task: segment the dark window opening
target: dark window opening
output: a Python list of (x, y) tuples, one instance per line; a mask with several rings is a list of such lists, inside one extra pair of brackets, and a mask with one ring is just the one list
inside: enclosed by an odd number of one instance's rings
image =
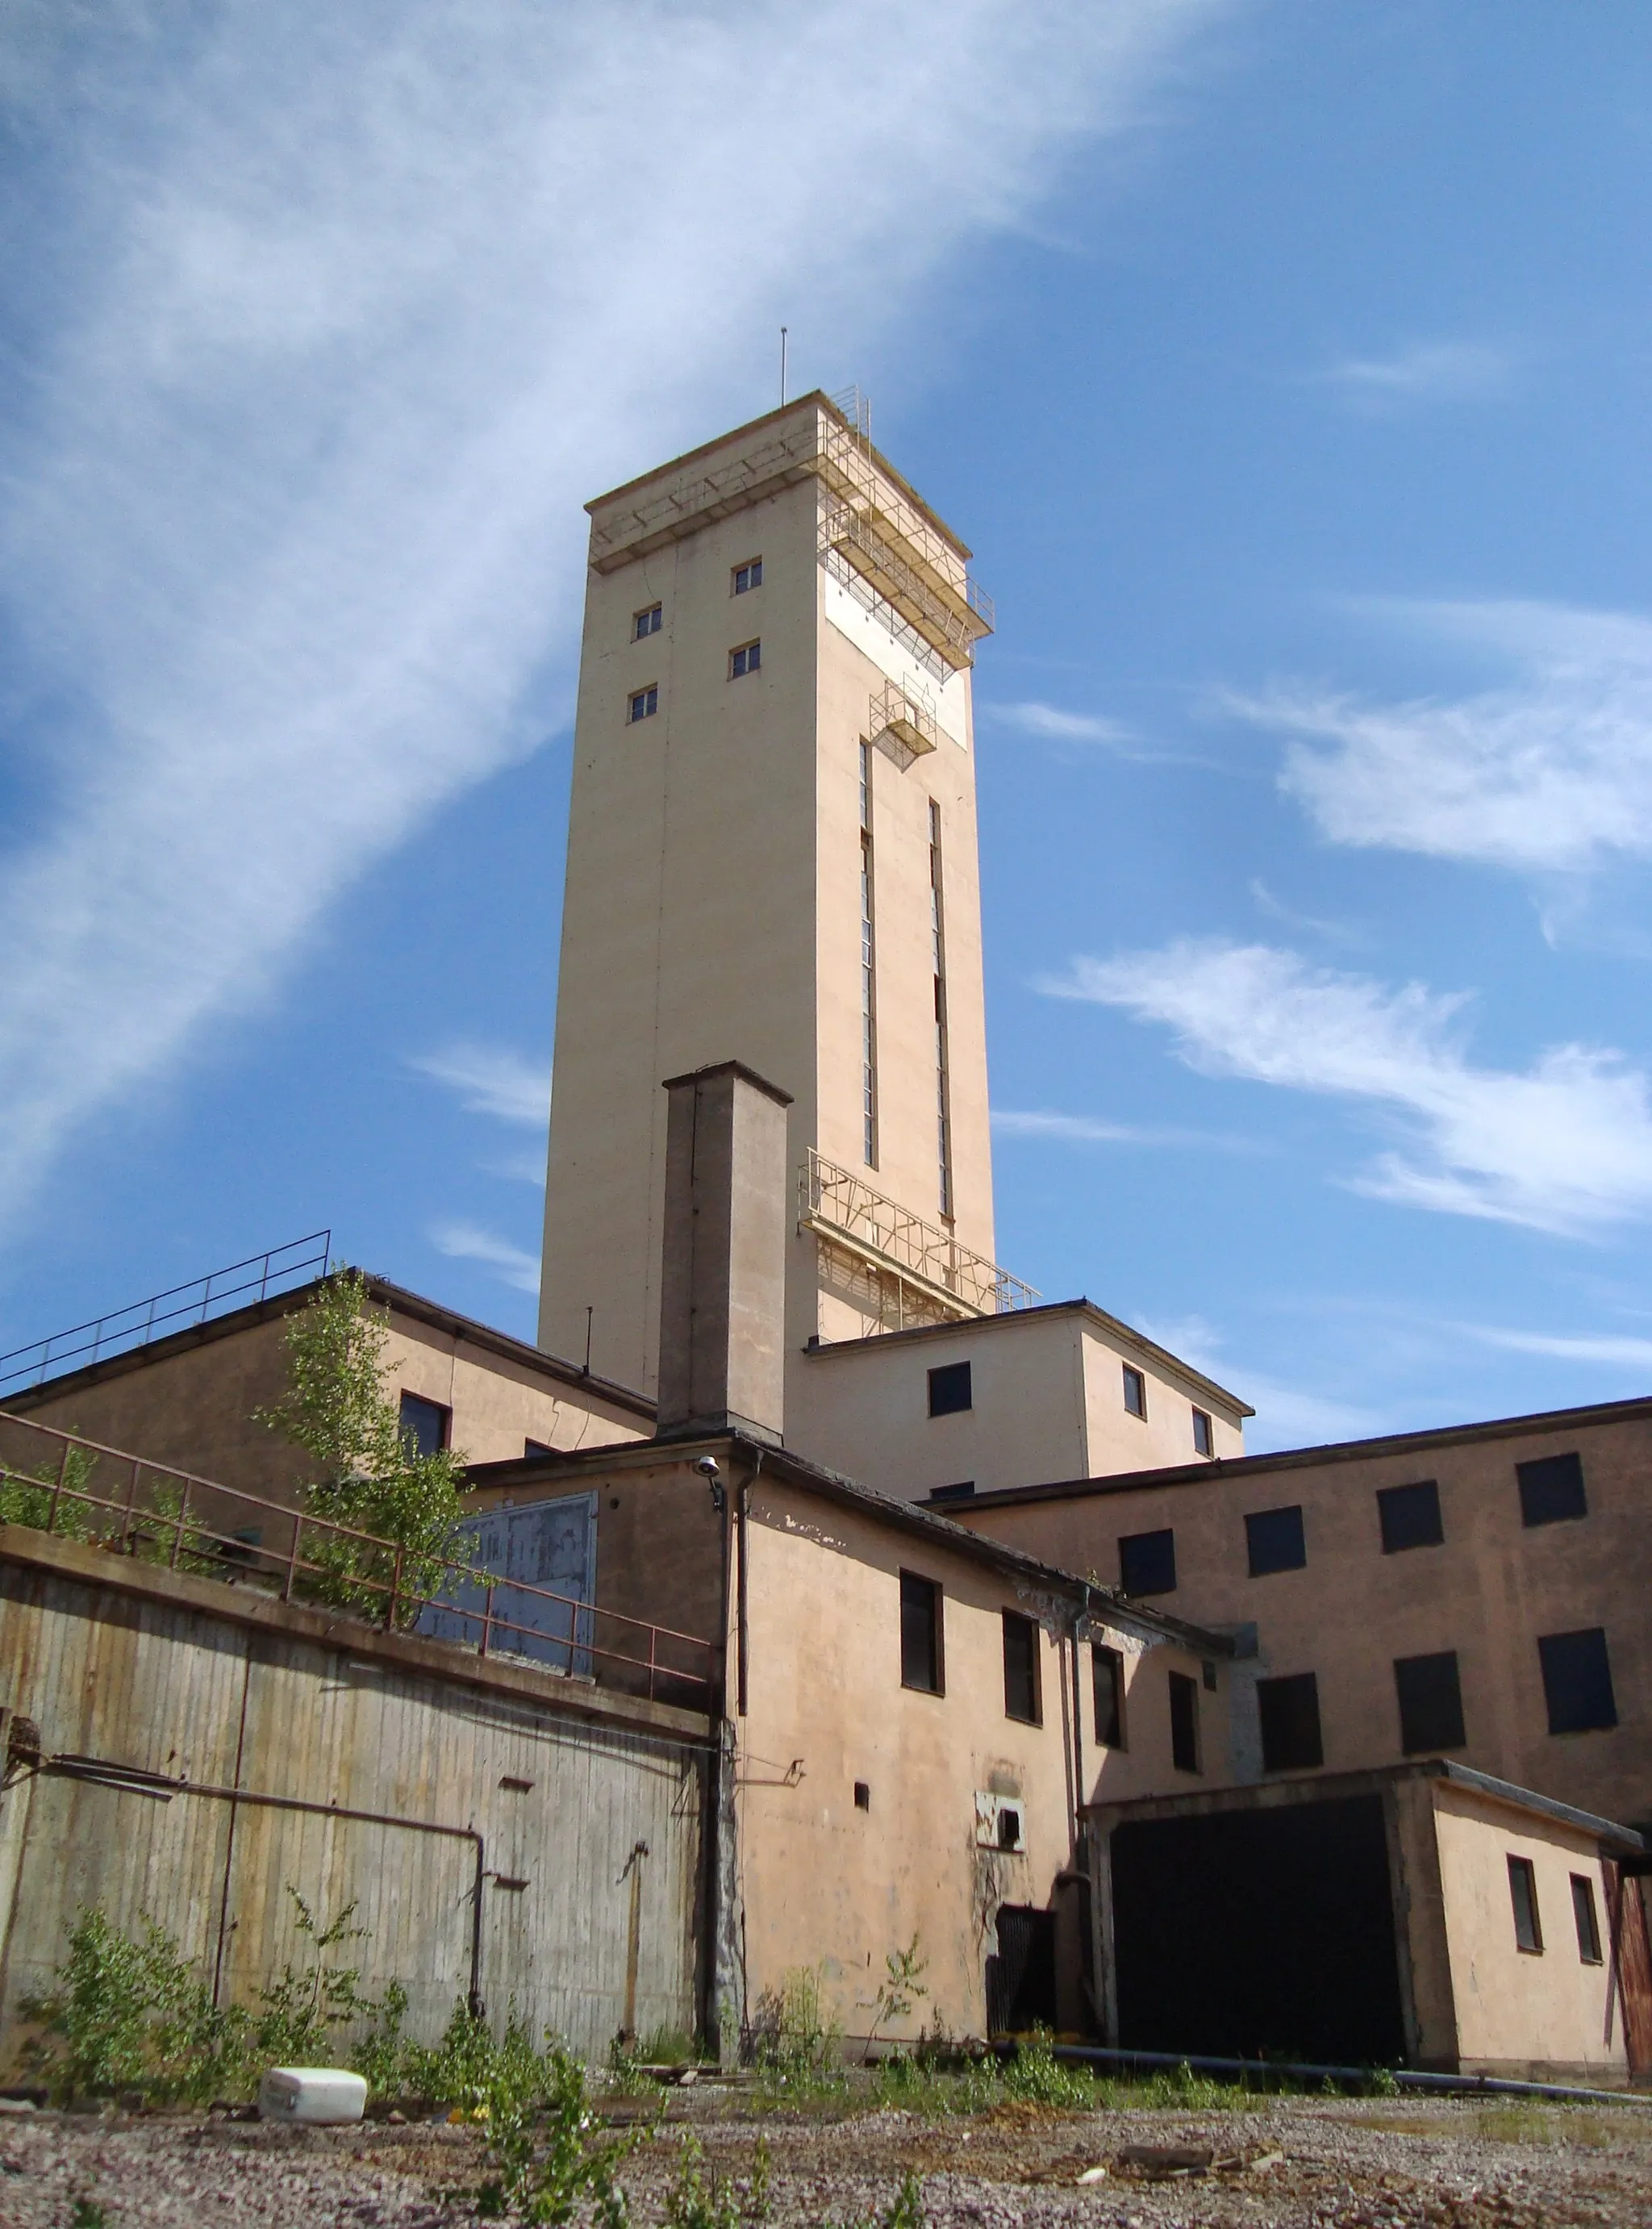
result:
[(997, 1846), (1000, 1850), (1012, 1852), (1019, 1849), (1022, 1843), (1022, 1816), (1019, 1808), (1006, 1805), (1000, 1808), (997, 1823)]
[(1147, 1385), (1145, 1377), (1141, 1371), (1127, 1364), (1122, 1366), (1123, 1401), (1127, 1412), (1145, 1421), (1147, 1416)]
[(1005, 1708), (1006, 1717), (1035, 1725), (1041, 1723), (1039, 1627), (1035, 1620), (1006, 1609), (1002, 1616)]
[(869, 1783), (857, 1780), (853, 1785), (853, 1798), (855, 1808), (865, 1812), (871, 1812), (871, 1791)]
[(660, 632), (662, 621), (662, 607), (657, 603), (636, 613), (633, 619), (633, 639), (640, 640)]
[(1599, 1628), (1540, 1637), (1538, 1645), (1551, 1734), (1562, 1734), (1614, 1727), (1618, 1722), (1604, 1631)]
[(1580, 1456), (1574, 1452), (1518, 1463), (1516, 1467), (1523, 1525), (1529, 1527), (1582, 1518), (1588, 1514)]
[(1309, 1673), (1258, 1681), (1257, 1691), (1260, 1718), (1263, 1770), (1269, 1771), (1317, 1769), (1324, 1762), (1316, 1674)]
[(1462, 1747), (1466, 1743), (1457, 1655), (1453, 1650), (1394, 1661), (1393, 1667), (1399, 1715), (1401, 1749), (1405, 1755)]
[(972, 1371), (970, 1362), (967, 1360), (931, 1368), (928, 1373), (929, 1413), (931, 1417), (971, 1410), (973, 1407)]
[(900, 1572), (901, 1647), (902, 1683), (904, 1687), (938, 1695), (943, 1692), (942, 1673), (941, 1588), (937, 1583), (912, 1573)]
[(1253, 1577), (1304, 1567), (1307, 1561), (1302, 1506), (1292, 1506), (1245, 1515), (1250, 1575)]
[(1535, 1955), (1542, 1954), (1543, 1945), (1533, 1865), (1530, 1860), (1510, 1854), (1507, 1863), (1517, 1949)]
[(1201, 1663), (1202, 1683), (1205, 1690), (1209, 1693), (1217, 1693), (1218, 1685), (1216, 1663), (1213, 1660), (1203, 1660)]
[(1125, 1727), (1123, 1660), (1121, 1651), (1099, 1644), (1092, 1644), (1092, 1681), (1095, 1721), (1095, 1739), (1099, 1746), (1122, 1750), (1128, 1747)]
[(974, 1480), (962, 1481), (935, 1488), (931, 1492), (930, 1500), (936, 1502), (951, 1502), (973, 1498), (976, 1490)]
[(1173, 1528), (1119, 1538), (1121, 1584), (1124, 1594), (1135, 1597), (1172, 1592), (1177, 1586)]
[(1197, 1684), (1191, 1677), (1172, 1671), (1168, 1677), (1173, 1765), (1176, 1770), (1191, 1774), (1201, 1773), (1199, 1732), (1199, 1691)]
[(1214, 1458), (1213, 1422), (1207, 1413), (1195, 1407), (1192, 1410), (1192, 1441), (1196, 1454), (1205, 1458)]
[(1603, 1962), (1600, 1934), (1592, 1881), (1588, 1877), (1572, 1874), (1570, 1883), (1579, 1956), (1581, 1962), (1600, 1965)]
[(400, 1397), (400, 1423), (402, 1438), (416, 1455), (427, 1457), (440, 1452), (447, 1444), (451, 1412), (447, 1407), (404, 1391)]
[(754, 641), (731, 651), (730, 659), (730, 678), (736, 678), (759, 671), (762, 661), (761, 641)]
[(733, 594), (741, 594), (760, 587), (763, 579), (762, 559), (759, 557), (735, 568), (733, 572)]
[(550, 1444), (530, 1438), (524, 1441), (524, 1458), (550, 1455), (555, 1451)]
[(656, 714), (658, 708), (659, 690), (657, 684), (652, 684), (643, 690), (634, 692), (629, 697), (628, 722), (634, 723)]
[(1378, 1490), (1377, 1498), (1383, 1552), (1391, 1553), (1443, 1542), (1443, 1532), (1437, 1482), (1431, 1480)]

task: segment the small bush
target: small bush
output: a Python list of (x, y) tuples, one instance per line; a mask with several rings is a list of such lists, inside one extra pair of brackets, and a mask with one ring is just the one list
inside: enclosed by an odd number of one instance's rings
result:
[(629, 2229), (629, 2203), (615, 2176), (620, 2165), (653, 2130), (647, 2123), (614, 2137), (593, 2136), (583, 2064), (549, 2038), (543, 2055), (534, 2053), (524, 2033), (513, 2023), (500, 2056), (498, 2074), (475, 2112), (483, 2128), (491, 2174), (477, 2194), (478, 2212), (488, 2219), (506, 2216), (537, 2226), (567, 2224), (583, 2206), (599, 2229)]
[(1006, 2096), (1017, 2101), (1067, 2110), (1092, 2110), (1096, 2101), (1095, 2079), (1085, 2070), (1056, 2060), (1048, 2033), (1036, 2028), (1031, 2036), (1019, 2042), (1014, 2058), (1004, 2070), (1001, 2084)]
[(665, 2220), (669, 2229), (743, 2229), (767, 2220), (769, 2210), (770, 2161), (767, 2139), (759, 2138), (752, 2174), (743, 2183), (705, 2168), (704, 2149), (697, 2137), (687, 2133), (683, 2139), (679, 2165), (666, 2195)]
[(841, 2080), (841, 2032), (837, 2024), (822, 2017), (819, 1974), (812, 1968), (787, 1969), (778, 1990), (767, 1991), (759, 1998), (751, 2026), (749, 2054), (763, 2077), (776, 2084), (793, 2088)]
[(45, 1530), (50, 1519), (55, 1536), (86, 1544), (100, 1537), (103, 1513), (72, 1497), (74, 1493), (89, 1493), (98, 1459), (89, 1450), (72, 1445), (61, 1461), (63, 1492), (52, 1520), (52, 1502), (58, 1486), (61, 1465), (54, 1463), (32, 1472), (13, 1472), (0, 1477), (0, 1522)]

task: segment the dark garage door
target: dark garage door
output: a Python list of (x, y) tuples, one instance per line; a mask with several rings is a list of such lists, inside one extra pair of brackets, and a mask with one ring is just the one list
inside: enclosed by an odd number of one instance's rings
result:
[(1248, 2057), (1266, 2054), (1334, 2065), (1396, 2064), (1404, 2057), (1404, 2032), (1381, 1797), (1372, 1795), (1123, 1824), (1111, 1834), (1120, 2040), (1125, 2048)]

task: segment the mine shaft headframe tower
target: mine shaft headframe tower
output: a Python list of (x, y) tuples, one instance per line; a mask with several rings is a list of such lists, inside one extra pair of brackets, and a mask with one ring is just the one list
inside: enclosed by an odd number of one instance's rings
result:
[(654, 1386), (665, 1139), (665, 1078), (736, 1059), (789, 1093), (788, 1156), (798, 1189), (786, 1288), (787, 1347), (1018, 1305), (1027, 1292), (993, 1262), (970, 684), (975, 646), (993, 626), (992, 602), (970, 577), (970, 552), (873, 446), (866, 398), (812, 394), (594, 501), (575, 748), (549, 1166), (540, 1343), (578, 1356), (591, 1309), (593, 1369), (622, 1382)]

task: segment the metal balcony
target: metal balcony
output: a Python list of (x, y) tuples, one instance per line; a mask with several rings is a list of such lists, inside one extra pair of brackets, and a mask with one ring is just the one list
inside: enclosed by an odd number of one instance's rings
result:
[(862, 1179), (810, 1150), (800, 1177), (799, 1226), (873, 1272), (880, 1330), (987, 1316), (1032, 1307), (1040, 1297), (1036, 1289), (871, 1188)]

